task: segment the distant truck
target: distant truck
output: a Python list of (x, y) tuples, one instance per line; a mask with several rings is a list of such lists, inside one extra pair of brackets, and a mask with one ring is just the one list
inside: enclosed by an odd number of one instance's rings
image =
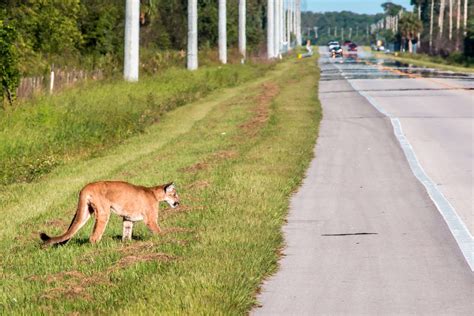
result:
[(377, 40), (375, 46), (373, 43), (371, 47), (373, 49), (371, 50), (378, 51), (383, 51), (381, 52), (385, 51), (385, 48), (382, 40)]

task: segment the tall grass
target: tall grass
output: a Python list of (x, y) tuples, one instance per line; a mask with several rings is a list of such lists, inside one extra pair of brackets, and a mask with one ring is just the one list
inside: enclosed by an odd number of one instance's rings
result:
[(159, 120), (163, 113), (204, 96), (218, 88), (231, 87), (263, 75), (272, 65), (229, 65), (222, 67), (207, 67), (195, 72), (190, 72), (182, 69), (170, 68), (159, 75), (142, 78), (138, 83), (128, 83), (120, 81), (99, 82), (64, 92), (56, 96), (44, 96), (19, 106), (12, 110), (0, 112), (0, 184), (7, 184), (17, 182), (31, 181), (50, 171), (55, 167), (69, 160), (100, 153), (104, 147), (108, 147), (144, 130), (149, 125)]

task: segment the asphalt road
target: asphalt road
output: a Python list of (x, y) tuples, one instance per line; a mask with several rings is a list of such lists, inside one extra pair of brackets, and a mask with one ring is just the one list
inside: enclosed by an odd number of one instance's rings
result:
[(472, 78), (411, 68), (368, 58), (332, 60), (323, 54), (320, 62), (322, 71), (319, 96), (323, 107), (323, 118), (315, 154), (303, 185), (293, 198), (284, 232), (287, 245), (277, 274), (265, 282), (258, 298), (261, 306), (252, 310), (253, 315), (402, 315), (412, 314), (435, 315), (474, 315), (474, 275), (466, 257), (472, 255), (473, 205), (473, 103)]

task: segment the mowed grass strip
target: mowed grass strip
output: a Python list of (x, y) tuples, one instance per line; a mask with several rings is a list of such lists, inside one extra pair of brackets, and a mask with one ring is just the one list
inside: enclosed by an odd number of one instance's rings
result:
[[(184, 106), (165, 115), (159, 124), (154, 125), (139, 137), (134, 137), (103, 156), (60, 167), (56, 171), (37, 182), (11, 186), (0, 193), (3, 200), (13, 197), (8, 207), (0, 206), (0, 210), (7, 229), (0, 237), (1, 312), (9, 314), (64, 314), (75, 313), (148, 314), (246, 314), (255, 303), (255, 294), (264, 278), (276, 271), (279, 250), (283, 245), (281, 229), (285, 218), (291, 193), (297, 188), (311, 159), (321, 114), (317, 96), (318, 71), (314, 59), (285, 61), (258, 81), (211, 96), (201, 102)], [(113, 215), (100, 245), (88, 244), (92, 221), (87, 225), (64, 247), (41, 249), (37, 233), (42, 230), (52, 234), (62, 233), (72, 219), (80, 186), (96, 178), (125, 180), (144, 185), (151, 185), (172, 180), (176, 182), (183, 204), (178, 210), (171, 210), (162, 205), (159, 224), (167, 233), (155, 237), (141, 224), (135, 225), (134, 240), (126, 244), (120, 243), (121, 219)]]

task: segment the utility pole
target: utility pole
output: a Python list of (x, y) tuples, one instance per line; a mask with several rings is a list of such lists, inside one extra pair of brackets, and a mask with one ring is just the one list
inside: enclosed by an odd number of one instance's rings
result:
[(349, 40), (352, 40), (352, 28), (349, 28)]
[(219, 0), (218, 9), (218, 37), (219, 55), (219, 59), (222, 64), (226, 64), (227, 62), (227, 45), (226, 22), (226, 0)]
[(297, 32), (298, 34), (298, 29), (296, 25), (298, 22), (298, 21), (296, 17), (296, 8), (298, 0), (293, 0), (293, 32), (295, 35), (295, 42), (296, 42), (295, 46), (298, 46), (298, 38), (296, 34)]
[(267, 58), (270, 59), (275, 58), (274, 47), (274, 0), (267, 0)]
[(286, 15), (286, 34), (287, 40), (288, 50), (291, 50), (291, 9), (291, 0), (287, 0)]
[(246, 0), (239, 0), (239, 51), (241, 55), (242, 59), (242, 63), (245, 61), (246, 57)]
[(139, 12), (140, 0), (126, 0), (125, 28), (124, 49), (124, 79), (131, 82), (138, 81), (139, 71)]
[(196, 70), (198, 67), (198, 45), (197, 22), (197, 0), (188, 0), (188, 41), (187, 64), (187, 70)]
[(286, 36), (286, 25), (284, 15), (284, 1), (286, 0), (280, 0), (280, 9), (279, 13), (280, 19), (280, 45), (282, 51), (283, 49), (283, 43)]
[(301, 32), (301, 0), (296, 0), (296, 20), (297, 18), (296, 29), (297, 45), (300, 46), (301, 46), (302, 41)]
[(274, 36), (274, 47), (275, 57), (279, 57), (280, 55), (280, 21), (281, 23), (279, 16), (281, 0), (275, 0), (274, 20), (274, 29), (275, 27)]

